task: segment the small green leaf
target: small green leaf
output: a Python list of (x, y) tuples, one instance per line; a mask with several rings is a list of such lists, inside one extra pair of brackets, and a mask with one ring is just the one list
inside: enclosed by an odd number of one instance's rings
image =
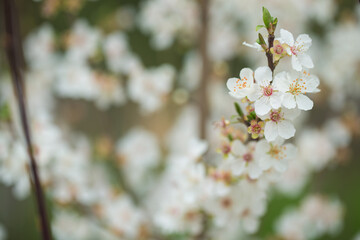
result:
[(244, 115), (239, 104), (236, 102), (234, 104), (236, 111), (240, 117), (243, 117)]
[(272, 21), (273, 27), (274, 32), (275, 30), (278, 22), (278, 18), (276, 18)]
[(259, 33), (258, 36), (260, 46), (261, 45), (265, 44), (266, 45), (265, 41), (262, 35)]
[(227, 136), (229, 141), (232, 142), (233, 140), (233, 138), (231, 134), (228, 134)]
[(263, 21), (267, 29), (271, 28), (270, 27), (270, 23), (272, 22), (272, 18), (268, 10), (264, 7), (263, 8)]
[(260, 30), (262, 28), (266, 26), (263, 25), (257, 25), (256, 27), (256, 31)]

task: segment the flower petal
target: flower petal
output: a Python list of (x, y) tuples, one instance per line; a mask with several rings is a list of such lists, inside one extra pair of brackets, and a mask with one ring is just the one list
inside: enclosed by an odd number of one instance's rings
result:
[(238, 91), (236, 87), (237, 83), (237, 81), (240, 79), (236, 78), (232, 78), (228, 79), (226, 84), (229, 91), (229, 93), (232, 97), (237, 98), (242, 98), (244, 97), (242, 93)]
[(256, 49), (258, 51), (262, 51), (263, 50), (260, 44), (259, 44), (255, 42), (254, 44), (250, 44), (244, 41), (243, 44), (244, 45), (248, 47)]
[(286, 120), (284, 120), (278, 123), (278, 132), (281, 137), (285, 139), (288, 139), (294, 136), (296, 131), (293, 125), (290, 121)]
[(278, 135), (278, 127), (276, 123), (272, 122), (267, 122), (265, 125), (264, 134), (267, 141), (271, 141), (275, 140)]
[(291, 79), (289, 77), (288, 73), (284, 71), (275, 75), (273, 83), (273, 88), (282, 92), (285, 92), (289, 90), (289, 87), (291, 83)]
[(251, 179), (255, 179), (259, 178), (262, 173), (262, 169), (255, 163), (250, 163), (248, 167), (248, 170), (249, 176)]
[(295, 45), (296, 47), (300, 47), (300, 50), (303, 52), (307, 51), (310, 47), (312, 44), (312, 39), (308, 36), (310, 35), (304, 34), (302, 34), (298, 36), (296, 40)]
[(314, 75), (309, 75), (311, 76), (306, 77), (306, 81), (305, 85), (306, 89), (307, 87), (306, 92), (316, 92), (317, 90), (318, 85), (319, 87), (320, 82), (318, 77)]
[(299, 109), (307, 111), (308, 110), (312, 109), (313, 107), (313, 101), (309, 98), (306, 96), (302, 94), (300, 94), (295, 97), (296, 99), (297, 104)]
[(303, 70), (302, 69), (301, 63), (300, 62), (297, 56), (293, 55), (291, 59), (292, 66), (294, 70), (299, 71)]
[(266, 66), (264, 67), (260, 67), (255, 70), (255, 78), (256, 82), (260, 84), (262, 86), (268, 86), (270, 83), (272, 79), (272, 72), (270, 68)]
[(292, 109), (282, 108), (282, 111), (284, 115), (283, 116), (284, 118), (289, 120), (293, 120), (299, 116), (301, 111), (300, 110), (296, 108)]
[(242, 142), (238, 140), (235, 140), (232, 145), (231, 151), (236, 155), (239, 156), (241, 156), (246, 153), (246, 148)]
[(314, 66), (313, 62), (310, 56), (304, 53), (298, 55), (298, 59), (301, 65), (307, 68), (313, 68)]
[(246, 78), (248, 82), (252, 84), (254, 82), (253, 75), (254, 74), (252, 70), (253, 69), (248, 68), (244, 68), (240, 71), (240, 75), (239, 73), (241, 79), (242, 79)]
[(272, 108), (276, 109), (280, 108), (282, 101), (282, 97), (283, 97), (281, 92), (277, 92), (273, 93), (270, 97), (270, 104)]
[(293, 46), (294, 44), (294, 39), (293, 35), (289, 31), (282, 29), (280, 29), (280, 37), (284, 42), (285, 43), (289, 45), (289, 46)]
[(277, 161), (276, 163), (275, 161), (274, 167), (276, 171), (281, 173), (285, 171), (287, 168), (287, 162), (283, 161)]
[(293, 95), (290, 93), (285, 93), (283, 98), (282, 105), (287, 108), (290, 109), (292, 109), (296, 107), (296, 103), (294, 95)]
[(264, 115), (268, 113), (271, 109), (270, 104), (268, 101), (269, 98), (267, 97), (261, 97), (254, 103), (255, 111), (257, 115)]
[(250, 101), (255, 101), (259, 99), (262, 95), (260, 86), (258, 84), (254, 84), (252, 89), (247, 95), (247, 96)]

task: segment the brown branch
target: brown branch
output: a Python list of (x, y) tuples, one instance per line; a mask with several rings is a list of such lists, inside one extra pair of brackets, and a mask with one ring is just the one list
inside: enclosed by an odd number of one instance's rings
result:
[(210, 67), (210, 62), (207, 49), (208, 49), (208, 38), (209, 26), (208, 28), (209, 20), (209, 0), (200, 0), (200, 6), (201, 28), (199, 34), (200, 52), (202, 63), (202, 68), (200, 84), (199, 95), (200, 119), (200, 138), (206, 139), (206, 132), (207, 120), (209, 113), (208, 99), (207, 92), (207, 83), (209, 79)]
[(274, 34), (269, 34), (268, 41), (268, 48), (266, 52), (267, 59), (268, 61), (268, 65), (272, 72), (274, 72), (275, 66), (273, 60), (273, 55), (270, 51), (270, 50), (273, 46), (274, 41), (275, 37)]
[(17, 100), (22, 128), (25, 138), (30, 164), (31, 177), (34, 182), (33, 187), (34, 189), (41, 226), (41, 231), (43, 240), (51, 240), (51, 231), (47, 217), (45, 202), (37, 165), (34, 155), (33, 148), (25, 103), (25, 94), (22, 73), (24, 66), (21, 56), (23, 56), (22, 51), (20, 34), (14, 0), (3, 0), (4, 19), (5, 27), (5, 47), (9, 64), (12, 77), (14, 90)]

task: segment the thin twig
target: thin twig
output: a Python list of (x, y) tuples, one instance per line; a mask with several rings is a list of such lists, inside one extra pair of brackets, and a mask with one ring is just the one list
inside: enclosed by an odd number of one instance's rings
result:
[[(210, 61), (208, 53), (208, 47), (209, 25), (209, 0), (200, 0), (200, 16), (201, 24), (199, 34), (200, 53), (202, 62), (202, 68), (200, 84), (199, 93), (200, 120), (200, 139), (206, 139), (207, 122), (209, 113), (208, 95), (207, 95), (209, 76), (210, 78), (210, 69), (211, 71)], [(194, 236), (194, 240), (205, 240), (207, 235), (208, 227), (208, 221), (206, 213), (202, 213), (202, 228), (199, 234)]]
[(210, 62), (207, 49), (208, 49), (208, 35), (209, 13), (209, 0), (200, 0), (200, 8), (201, 28), (199, 32), (200, 33), (199, 38), (200, 42), (200, 52), (202, 63), (202, 69), (200, 85), (199, 94), (199, 105), (201, 113), (200, 116), (200, 138), (205, 139), (206, 137), (206, 132), (207, 120), (209, 113), (208, 99), (207, 92), (207, 88), (210, 72)]
[(269, 34), (268, 41), (268, 48), (266, 52), (267, 59), (268, 61), (268, 65), (272, 72), (274, 72), (275, 66), (273, 60), (273, 55), (270, 51), (270, 50), (273, 46), (274, 41), (275, 37), (274, 34)]
[(3, 0), (4, 17), (5, 27), (5, 46), (12, 77), (14, 91), (17, 99), (22, 128), (25, 138), (30, 164), (31, 177), (35, 183), (33, 184), (41, 226), (41, 231), (43, 240), (51, 240), (51, 231), (47, 217), (45, 202), (37, 165), (34, 155), (33, 148), (25, 103), (25, 94), (22, 73), (24, 65), (21, 56), (23, 56), (22, 51), (20, 33), (18, 23), (18, 19), (16, 18), (15, 5), (14, 0)]

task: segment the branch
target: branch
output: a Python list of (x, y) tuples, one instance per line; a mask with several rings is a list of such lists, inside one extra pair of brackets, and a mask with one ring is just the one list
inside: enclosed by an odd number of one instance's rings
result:
[(275, 37), (274, 34), (269, 34), (268, 41), (268, 48), (266, 52), (267, 59), (268, 61), (268, 65), (272, 72), (274, 72), (275, 66), (273, 60), (273, 55), (270, 51), (270, 50), (273, 46), (274, 41)]
[(206, 125), (209, 112), (208, 100), (207, 91), (207, 82), (209, 78), (210, 67), (210, 63), (207, 48), (208, 50), (208, 37), (209, 9), (209, 0), (200, 0), (200, 8), (201, 26), (199, 38), (200, 38), (200, 52), (202, 63), (202, 70), (200, 83), (199, 96), (199, 105), (201, 113), (200, 118), (200, 138), (205, 139), (206, 137)]
[(12, 77), (14, 90), (17, 100), (22, 128), (25, 138), (28, 154), (30, 161), (30, 170), (34, 183), (33, 185), (40, 219), (42, 236), (43, 240), (51, 240), (51, 231), (47, 217), (45, 202), (37, 165), (34, 155), (27, 113), (25, 103), (25, 94), (22, 73), (24, 67), (24, 63), (22, 60), (22, 52), (21, 41), (14, 0), (3, 0), (4, 17), (5, 27), (5, 47), (9, 64)]

